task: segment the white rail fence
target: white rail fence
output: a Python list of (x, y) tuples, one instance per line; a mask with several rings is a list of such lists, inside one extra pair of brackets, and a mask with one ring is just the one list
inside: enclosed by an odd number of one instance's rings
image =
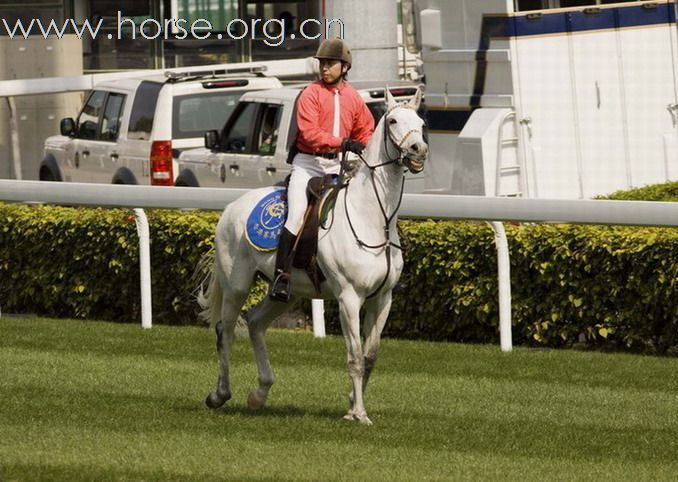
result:
[[(412, 218), (483, 220), (489, 222), (494, 231), (498, 255), (500, 331), (501, 349), (509, 352), (512, 348), (511, 328), (510, 283), (508, 245), (501, 221), (653, 226), (678, 227), (678, 203), (630, 201), (575, 200), (502, 198), (471, 196), (404, 194), (400, 217)], [(163, 187), (0, 180), (0, 201), (110, 207), (125, 207), (134, 209), (140, 238), (140, 265), (142, 289), (142, 326), (150, 328), (152, 324), (150, 285), (150, 270), (148, 225), (142, 208), (171, 208), (221, 210), (248, 190), (242, 189)], [(317, 336), (324, 336), (324, 325), (314, 318), (314, 330)], [(314, 317), (322, 317), (322, 305), (314, 304)]]

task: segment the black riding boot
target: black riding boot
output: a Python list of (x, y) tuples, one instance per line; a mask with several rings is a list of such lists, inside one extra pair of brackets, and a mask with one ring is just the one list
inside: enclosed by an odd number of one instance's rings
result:
[(289, 301), (290, 295), (290, 278), (291, 254), (297, 237), (286, 229), (283, 229), (280, 237), (277, 252), (274, 279), (269, 292), (270, 299), (285, 302)]

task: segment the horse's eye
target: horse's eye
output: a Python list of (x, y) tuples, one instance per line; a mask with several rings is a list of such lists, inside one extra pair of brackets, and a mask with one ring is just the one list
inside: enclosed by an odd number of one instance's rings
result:
[(397, 123), (397, 120), (393, 118), (390, 118), (389, 120), (389, 124), (391, 124), (392, 125)]

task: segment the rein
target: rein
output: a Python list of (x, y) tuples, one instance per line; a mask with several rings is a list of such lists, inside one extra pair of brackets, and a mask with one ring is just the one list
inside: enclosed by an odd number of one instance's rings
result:
[[(390, 227), (391, 223), (399, 211), (403, 198), (405, 177), (403, 176), (397, 205), (394, 211), (390, 215), (387, 213), (383, 203), (379, 196), (377, 185), (375, 179), (375, 173), (376, 169), (382, 167), (401, 162), (403, 158), (403, 150), (402, 146), (405, 141), (416, 129), (412, 129), (406, 133), (399, 142), (393, 136), (386, 120), (386, 117), (392, 109), (396, 107), (407, 108), (407, 106), (402, 106), (398, 105), (389, 109), (384, 116), (384, 151), (387, 161), (374, 165), (370, 165), (362, 155), (358, 154), (359, 158), (362, 162), (370, 171), (370, 177), (375, 195), (384, 220), (384, 228), (385, 240), (382, 244), (370, 245), (361, 240), (355, 229), (348, 211), (348, 206), (347, 199), (349, 191), (347, 187), (344, 198), (344, 207), (347, 219), (351, 230), (359, 246), (369, 249), (378, 249), (385, 248), (387, 267), (386, 275), (379, 286), (366, 298), (369, 299), (376, 295), (382, 289), (389, 277), (391, 268), (391, 247), (402, 250), (402, 247), (390, 240)], [(396, 148), (398, 152), (397, 157), (393, 158), (389, 158), (388, 145), (389, 139)], [(342, 152), (342, 173), (346, 163), (347, 153), (344, 149)]]

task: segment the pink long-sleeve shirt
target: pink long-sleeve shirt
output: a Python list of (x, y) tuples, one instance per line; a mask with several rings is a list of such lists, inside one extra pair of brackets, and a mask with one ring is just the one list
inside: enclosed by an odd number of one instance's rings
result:
[[(374, 119), (361, 96), (350, 84), (343, 81), (339, 87), (328, 85), (321, 81), (316, 81), (305, 88), (298, 100), (297, 117), (299, 132), (297, 139), (297, 147), (299, 151), (313, 153), (325, 153), (337, 151), (341, 146), (343, 138), (350, 137), (366, 145), (374, 132)], [(337, 89), (339, 90), (340, 114), (340, 123), (339, 136), (332, 136), (334, 117), (334, 96)]]

